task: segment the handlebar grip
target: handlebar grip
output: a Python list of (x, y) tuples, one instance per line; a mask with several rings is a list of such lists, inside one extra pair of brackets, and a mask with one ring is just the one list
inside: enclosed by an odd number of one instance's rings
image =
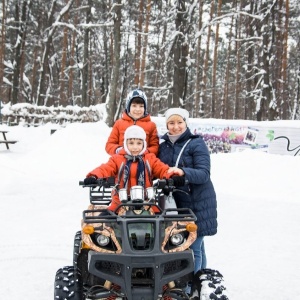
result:
[(167, 180), (165, 179), (156, 179), (153, 183), (153, 187), (155, 187), (159, 189), (163, 189), (167, 184)]
[(100, 178), (101, 179), (97, 179), (96, 182), (97, 183), (89, 184), (85, 184), (84, 181), (79, 181), (79, 185), (85, 187), (91, 187), (100, 186), (102, 184), (103, 180)]
[[(172, 181), (172, 177), (168, 179), (156, 179), (153, 185), (153, 186), (159, 188), (157, 189), (162, 189), (166, 186), (173, 186), (174, 184), (173, 179)], [(184, 186), (188, 185), (189, 183), (189, 182), (186, 178), (185, 181)]]
[(106, 178), (100, 178), (96, 179), (96, 182), (92, 184), (85, 184), (84, 181), (79, 181), (79, 185), (85, 187), (95, 187), (100, 186), (111, 187), (115, 184), (114, 181), (114, 177), (110, 177)]

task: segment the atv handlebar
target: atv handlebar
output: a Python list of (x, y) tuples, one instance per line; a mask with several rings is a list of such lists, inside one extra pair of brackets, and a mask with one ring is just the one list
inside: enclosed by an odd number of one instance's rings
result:
[(113, 177), (110, 177), (106, 178), (100, 178), (96, 179), (96, 183), (94, 184), (89, 184), (87, 185), (83, 182), (85, 181), (79, 181), (79, 185), (85, 187), (111, 187), (115, 186), (115, 178)]
[[(177, 186), (174, 186), (174, 182), (172, 178), (172, 177), (168, 179), (158, 179), (155, 183), (154, 181), (153, 187), (156, 187), (158, 189), (164, 189), (166, 187), (170, 187), (168, 188), (173, 189)], [(187, 179), (185, 179), (184, 187), (185, 186), (189, 184), (189, 183)]]
[[(112, 187), (116, 185), (115, 182), (115, 178), (113, 177), (109, 177), (107, 178), (99, 178), (97, 179), (95, 184), (91, 184), (87, 185), (83, 182), (85, 181), (79, 181), (79, 185), (85, 187), (108, 187)], [(166, 187), (170, 188), (168, 189), (173, 189), (175, 188), (173, 179), (171, 178), (167, 179), (158, 179), (154, 181), (153, 186), (154, 187), (158, 189), (163, 189)], [(185, 180), (185, 184), (183, 185), (188, 185), (188, 180)]]

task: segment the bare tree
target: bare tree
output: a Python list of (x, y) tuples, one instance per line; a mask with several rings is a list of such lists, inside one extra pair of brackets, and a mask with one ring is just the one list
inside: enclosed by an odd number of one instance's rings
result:
[(12, 104), (18, 103), (18, 98), (22, 96), (19, 94), (20, 88), (22, 84), (24, 65), (25, 44), (26, 34), (26, 25), (29, 6), (27, 5), (31, 2), (24, 1), (21, 7), (19, 6), (21, 5), (18, 1), (15, 5), (16, 17), (16, 25), (17, 23), (16, 29), (17, 33), (16, 34), (17, 38), (15, 48), (15, 55), (13, 75), (13, 81), (12, 96), (11, 100)]
[(128, 0), (122, 7), (122, 21), (114, 14), (125, 1), (99, 0), (54, 0), (48, 1), (16, 0), (1, 0), (0, 7), (2, 18), (0, 57), (0, 77), (2, 102), (28, 102), (41, 105), (63, 105), (74, 104), (84, 106), (106, 102), (109, 108), (110, 124), (119, 116), (129, 89), (139, 85), (146, 90), (149, 101), (148, 109), (151, 115), (161, 114), (168, 108), (174, 106), (185, 106), (195, 117), (241, 118), (255, 120), (263, 120), (299, 118), (297, 93), (299, 65), (297, 55), (298, 48), (294, 44), (299, 34), (299, 6), (297, 0), (258, 0), (240, 1), (178, 0), (174, 1)]
[[(240, 110), (240, 108), (244, 106), (244, 103), (239, 103), (243, 100), (240, 97), (241, 83), (240, 85), (241, 73), (241, 38), (242, 34), (241, 32), (242, 16), (239, 14), (236, 20), (235, 33), (235, 50), (234, 52), (236, 56), (235, 80), (234, 105), (234, 113), (233, 117), (234, 119), (238, 119), (242, 118)], [(242, 3), (241, 1), (238, 8), (238, 2), (240, 2), (236, 0), (235, 2), (235, 6), (240, 12), (242, 9)]]
[(2, 18), (1, 27), (2, 25), (1, 32), (1, 38), (0, 57), (0, 96), (2, 100), (4, 96), (4, 88), (3, 81), (4, 77), (4, 73), (5, 49), (6, 31), (6, 0), (2, 0)]
[[(224, 83), (224, 87), (222, 99), (220, 114), (220, 117), (222, 117), (226, 119), (229, 117), (230, 106), (229, 99), (229, 90), (230, 74), (230, 70), (232, 66), (232, 63), (230, 59), (232, 49), (231, 48), (232, 38), (232, 34), (234, 18), (232, 16), (231, 20), (229, 33), (228, 44), (226, 59), (225, 61), (226, 65), (225, 78)], [(213, 99), (215, 94), (216, 93), (213, 93)]]
[[(203, 74), (202, 79), (203, 77), (203, 83), (202, 87), (203, 91), (203, 102), (206, 110), (205, 115), (207, 112), (210, 117), (212, 116), (211, 107), (210, 103), (208, 103), (207, 94), (207, 78), (209, 62), (210, 54), (210, 46), (211, 30), (211, 26), (210, 24), (207, 28), (207, 36), (205, 53), (204, 66), (203, 70)], [(212, 20), (214, 11), (214, 2), (211, 2), (210, 13), (210, 20)]]
[(142, 39), (142, 32), (143, 18), (144, 12), (143, 14), (144, 8), (144, 2), (145, 1), (141, 0), (139, 2), (139, 11), (138, 20), (136, 28), (136, 33), (135, 37), (136, 41), (135, 40), (136, 45), (135, 50), (135, 73), (134, 84), (137, 86), (141, 85), (140, 84), (141, 67)]
[(281, 108), (282, 114), (281, 118), (284, 119), (288, 119), (289, 117), (289, 108), (290, 110), (288, 87), (288, 49), (289, 27), (289, 0), (286, 0), (284, 10), (285, 8), (284, 24), (283, 37), (282, 42), (283, 46), (282, 63), (282, 68), (281, 73), (282, 83), (282, 103), (283, 103)]
[[(195, 71), (196, 75), (195, 88), (195, 113), (196, 111), (195, 117), (198, 117), (203, 115), (203, 100), (201, 96), (202, 91), (201, 90), (202, 71), (201, 70), (203, 59), (201, 44), (202, 38), (201, 40), (201, 35), (197, 37), (196, 58), (196, 62)], [(204, 2), (200, 0), (199, 5), (199, 14), (198, 27), (198, 31), (200, 31), (202, 27), (202, 23), (203, 7)]]
[[(219, 23), (217, 22), (216, 26), (215, 39), (214, 50), (213, 59), (212, 78), (212, 92), (211, 111), (211, 115), (212, 117), (216, 117), (216, 87), (216, 79), (217, 65), (218, 53), (219, 33)], [(217, 12), (217, 16), (220, 17), (221, 12), (222, 0), (218, 0)]]
[[(41, 62), (41, 68), (37, 89), (37, 104), (40, 105), (45, 105), (45, 102), (47, 98), (46, 85), (47, 83), (48, 85), (48, 89), (50, 88), (51, 84), (52, 83), (48, 81), (50, 80), (46, 80), (46, 72), (48, 69), (48, 62), (49, 56), (48, 58), (50, 48), (52, 41), (53, 36), (57, 27), (53, 25), (53, 20), (55, 12), (55, 8), (57, 4), (57, 0), (53, 0), (49, 14), (48, 22), (49, 26), (49, 32), (46, 38), (44, 43), (44, 47)], [(54, 23), (58, 23), (69, 10), (74, 0), (69, 0), (65, 7), (61, 10), (57, 17)]]
[[(88, 81), (89, 83), (88, 77), (90, 65), (89, 51), (90, 43), (90, 29), (89, 25), (87, 25), (87, 26), (84, 30), (84, 39), (83, 54), (83, 58), (82, 79), (82, 90), (81, 97), (82, 105), (85, 106), (89, 106), (90, 104), (90, 100), (88, 96)], [(86, 11), (86, 24), (89, 24), (90, 24), (91, 20), (91, 12), (92, 4), (93, 6), (92, 0), (88, 0), (88, 5)]]
[(143, 40), (141, 64), (140, 81), (140, 87), (143, 87), (145, 82), (145, 75), (146, 63), (146, 59), (148, 43), (148, 37), (149, 27), (151, 8), (151, 0), (147, 0), (146, 15), (145, 25), (144, 36)]
[(178, 1), (177, 6), (176, 17), (175, 22), (177, 34), (175, 38), (174, 46), (173, 50), (174, 56), (174, 65), (173, 88), (173, 102), (172, 106), (176, 107), (183, 106), (184, 100), (185, 98), (187, 74), (187, 59), (189, 51), (189, 47), (186, 36), (188, 30), (187, 17), (187, 9), (186, 5), (185, 0), (180, 0), (182, 1)]
[(263, 17), (263, 23), (261, 35), (262, 35), (262, 54), (260, 58), (263, 65), (263, 69), (264, 71), (262, 75), (261, 85), (262, 89), (261, 88), (261, 93), (257, 101), (259, 101), (256, 116), (257, 114), (257, 121), (261, 121), (269, 115), (269, 120), (274, 120), (276, 112), (277, 107), (276, 100), (273, 98), (272, 89), (270, 78), (270, 60), (272, 53), (271, 54), (270, 37), (268, 33), (270, 29), (269, 19), (270, 17), (270, 11), (268, 8), (268, 1), (262, 3), (262, 9), (265, 13)]
[(114, 13), (114, 53), (114, 64), (113, 66), (111, 82), (108, 101), (106, 102), (107, 116), (106, 122), (108, 126), (112, 127), (117, 117), (113, 114), (116, 110), (116, 100), (118, 95), (117, 90), (118, 85), (119, 81), (120, 59), (120, 57), (121, 31), (120, 33), (121, 27), (121, 0), (114, 0), (114, 6), (112, 9)]
[[(254, 60), (254, 53), (255, 53), (254, 49), (255, 45), (254, 40), (255, 42), (254, 27), (258, 27), (258, 21), (248, 17), (246, 20), (246, 58), (246, 66), (247, 68), (245, 76), (246, 84), (246, 97), (245, 101), (244, 114), (243, 119), (253, 119), (254, 103), (254, 96), (252, 92), (252, 86), (255, 86), (254, 71), (255, 73)], [(250, 1), (250, 14), (255, 15), (257, 11), (257, 3), (254, 1)]]

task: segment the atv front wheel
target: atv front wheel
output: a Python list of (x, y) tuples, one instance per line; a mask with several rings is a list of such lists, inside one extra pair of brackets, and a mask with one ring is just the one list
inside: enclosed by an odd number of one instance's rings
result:
[(224, 287), (224, 282), (222, 274), (216, 270), (208, 269), (204, 269), (199, 271), (194, 275), (193, 290), (193, 295), (196, 298), (189, 298), (192, 299), (196, 299), (205, 300), (228, 300), (227, 291), (225, 285)]
[(54, 300), (64, 300), (68, 299), (77, 300), (84, 300), (83, 296), (82, 285), (82, 281), (80, 271), (72, 266), (68, 266), (70, 267), (64, 267), (60, 269), (56, 272), (55, 281)]
[(74, 242), (73, 257), (73, 263), (74, 267), (77, 267), (78, 261), (78, 257), (80, 253), (81, 249), (82, 238), (81, 231), (77, 231), (74, 238)]

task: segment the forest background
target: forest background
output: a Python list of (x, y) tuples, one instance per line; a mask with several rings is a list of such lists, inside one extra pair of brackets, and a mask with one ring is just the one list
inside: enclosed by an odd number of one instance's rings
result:
[(106, 122), (110, 127), (121, 114), (127, 93), (133, 88), (138, 87), (144, 90), (148, 98), (148, 111), (153, 117), (163, 113), (167, 108), (180, 106), (189, 110), (192, 118), (240, 119), (251, 120), (291, 120), (300, 119), (300, 8), (298, 0), (172, 0), (1, 0), (0, 7), (1, 26), (0, 67), (0, 100), (5, 104), (29, 103), (38, 106), (70, 106), (88, 107), (106, 102), (107, 116)]

